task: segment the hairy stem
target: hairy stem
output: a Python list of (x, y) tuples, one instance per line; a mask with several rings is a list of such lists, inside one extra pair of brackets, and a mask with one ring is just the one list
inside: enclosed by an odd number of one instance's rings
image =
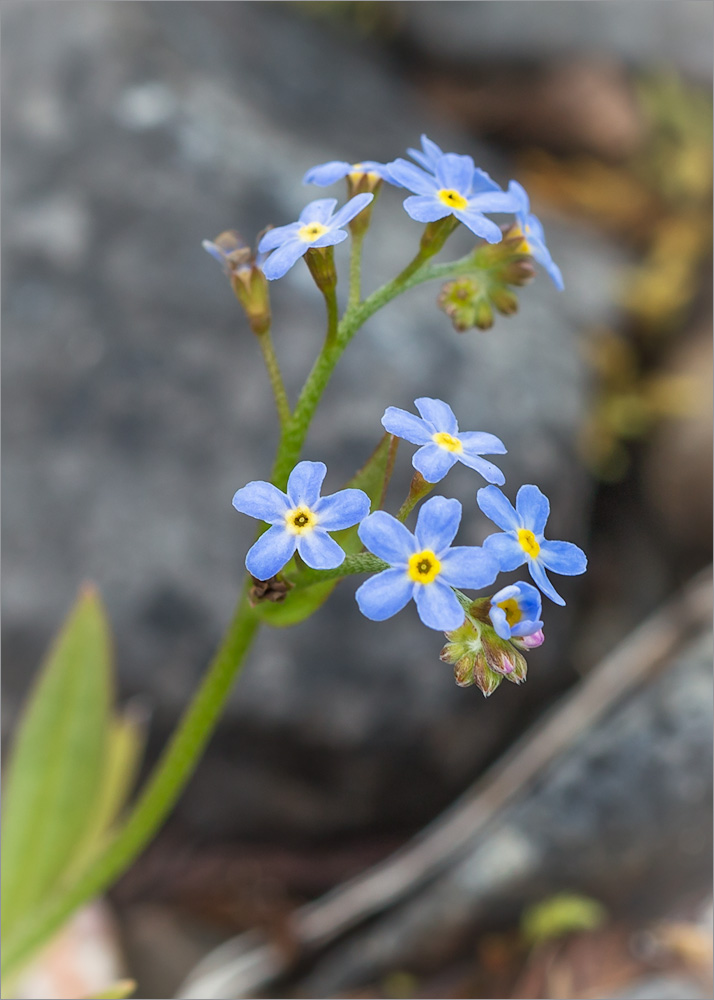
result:
[(361, 278), (362, 256), (362, 248), (365, 231), (353, 232), (349, 268), (349, 285), (348, 310), (357, 306), (361, 298)]
[(275, 351), (270, 331), (269, 329), (257, 337), (271, 385), (281, 426), (285, 426), (291, 418), (291, 411), (281, 372)]

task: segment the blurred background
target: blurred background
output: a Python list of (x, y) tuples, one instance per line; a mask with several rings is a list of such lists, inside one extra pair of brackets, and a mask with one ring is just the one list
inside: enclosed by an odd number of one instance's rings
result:
[[(350, 348), (320, 410), (303, 457), (327, 461), (331, 491), (339, 487), (373, 450), (386, 404), (409, 408), (418, 394), (448, 398), (463, 425), (497, 433), (510, 448), (502, 467), (509, 483), (536, 482), (552, 500), (552, 534), (581, 544), (591, 558), (588, 576), (563, 582), (567, 609), (547, 608), (546, 644), (530, 656), (527, 686), (502, 685), (487, 702), (476, 689), (460, 690), (412, 610), (380, 626), (359, 617), (348, 582), (316, 616), (292, 630), (262, 633), (203, 762), (167, 826), (98, 911), (88, 911), (60, 946), (75, 955), (72, 933), (137, 982), (137, 997), (173, 997), (198, 960), (219, 943), (254, 927), (291, 957), (290, 914), (406, 845), (546, 715), (551, 715), (653, 614), (663, 637), (657, 669), (591, 720), (585, 698), (582, 730), (460, 853), (361, 928), (293, 967), (276, 992), (199, 992), (195, 996), (528, 997), (705, 998), (711, 989), (711, 639), (707, 629), (674, 612), (711, 560), (711, 377), (712, 5), (708, 2), (191, 2), (35, 2), (2, 5), (4, 322), (3, 719), (7, 739), (43, 651), (86, 578), (99, 584), (115, 633), (120, 699), (144, 719), (147, 771), (171, 731), (229, 620), (254, 526), (229, 506), (236, 487), (267, 474), (277, 430), (259, 351), (225, 279), (199, 244), (232, 227), (250, 242), (265, 225), (288, 223), (318, 191), (300, 185), (305, 169), (329, 159), (394, 159), (426, 134), (445, 149), (470, 154), (503, 185), (514, 176), (527, 188), (567, 287), (559, 295), (543, 272), (520, 295), (520, 311), (485, 332), (456, 333), (435, 304), (438, 286), (417, 288), (372, 319)], [(274, 335), (289, 392), (297, 392), (322, 338), (323, 306), (301, 264), (273, 287)], [(412, 257), (420, 231), (386, 188), (366, 244), (365, 286), (372, 289)], [(465, 503), (464, 534), (477, 543), (490, 531), (472, 504), (473, 476), (457, 467), (448, 488)], [(25, 996), (76, 996), (48, 956), (44, 967), (27, 976)], [(410, 456), (405, 448), (395, 473), (394, 504), (406, 487)], [(626, 665), (652, 655), (636, 646)], [(449, 252), (469, 248), (460, 231)]]

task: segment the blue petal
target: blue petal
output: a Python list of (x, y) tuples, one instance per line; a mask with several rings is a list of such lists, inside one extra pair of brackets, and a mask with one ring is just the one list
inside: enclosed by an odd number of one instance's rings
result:
[(319, 499), (321, 487), (327, 471), (325, 464), (321, 462), (301, 461), (294, 468), (290, 474), (287, 486), (287, 494), (290, 501), (293, 506), (305, 505), (312, 509)]
[(511, 628), (509, 624), (504, 610), (496, 605), (490, 607), (489, 615), (494, 629), (499, 637), (505, 640), (511, 639)]
[(355, 596), (361, 612), (368, 618), (375, 621), (382, 621), (392, 616), (401, 610), (411, 599), (415, 585), (408, 576), (404, 569), (387, 569), (367, 579), (357, 590)]
[(501, 241), (503, 237), (503, 233), (498, 225), (485, 217), (480, 211), (469, 208), (465, 210), (455, 210), (453, 213), (457, 219), (465, 225), (476, 235), (493, 244)]
[(449, 585), (460, 588), (479, 589), (491, 585), (500, 571), (500, 565), (494, 556), (480, 547), (474, 546), (456, 546), (449, 549), (441, 558), (441, 570), (440, 577)]
[(519, 223), (524, 230), (526, 218), (530, 210), (529, 198), (526, 191), (518, 181), (510, 180), (508, 187), (508, 193), (512, 196), (514, 203), (514, 207), (513, 211), (519, 216)]
[(485, 192), (500, 191), (500, 187), (489, 175), (489, 174), (480, 168), (475, 168), (472, 180), (470, 193), (473, 195), (480, 194)]
[(423, 477), (428, 483), (436, 483), (441, 481), (458, 460), (457, 454), (449, 451), (435, 443), (430, 443), (419, 449), (412, 457), (412, 465)]
[(433, 176), (403, 159), (399, 158), (387, 164), (387, 166), (391, 177), (395, 178), (400, 185), (418, 195), (426, 195), (433, 194), (437, 189), (437, 185)]
[(509, 572), (526, 562), (527, 558), (526, 554), (516, 539), (509, 531), (505, 533), (496, 533), (488, 536), (483, 543), (484, 550), (494, 557), (498, 563), (502, 572)]
[(226, 254), (215, 242), (207, 240), (203, 240), (201, 245), (203, 249), (211, 255), (221, 266), (225, 268), (226, 260)]
[(434, 195), (414, 195), (405, 199), (403, 206), (410, 217), (416, 221), (427, 223), (440, 220), (451, 214), (452, 210)]
[(423, 623), (431, 628), (443, 631), (450, 631), (460, 627), (464, 623), (465, 613), (452, 589), (437, 579), (430, 584), (422, 585), (417, 584), (415, 590), (414, 597), (419, 615)]
[(540, 620), (525, 619), (525, 617), (511, 629), (511, 634), (516, 637), (522, 637), (532, 635), (543, 628), (544, 622)]
[(370, 509), (370, 500), (366, 493), (359, 489), (349, 488), (330, 496), (320, 498), (313, 508), (315, 514), (317, 515), (320, 527), (329, 531), (340, 530), (355, 525), (366, 517)]
[(462, 514), (462, 506), (458, 500), (436, 496), (426, 501), (419, 510), (415, 532), (415, 538), (420, 549), (430, 549), (440, 558), (451, 544), (458, 530)]
[(345, 177), (352, 169), (351, 165), (345, 161), (331, 161), (318, 165), (307, 171), (303, 178), (303, 184), (314, 184), (318, 186), (328, 186)]
[(468, 194), (475, 170), (474, 160), (470, 156), (450, 153), (443, 156), (438, 160), (434, 171), (439, 188), (454, 189), (463, 194)]
[(531, 619), (538, 619), (541, 613), (542, 605), (540, 594), (536, 588), (526, 582), (520, 581), (514, 585), (519, 593), (517, 600), (519, 607), (524, 618)]
[(404, 525), (391, 515), (383, 511), (376, 511), (365, 518), (361, 523), (358, 529), (358, 534), (361, 540), (368, 550), (392, 565), (406, 567), (410, 557), (416, 550), (416, 542), (413, 535)]
[(428, 397), (420, 397), (415, 400), (416, 407), (423, 418), (433, 424), (435, 431), (448, 433), (455, 436), (458, 432), (458, 424), (455, 416), (450, 406), (442, 400)]
[(265, 253), (274, 250), (288, 242), (295, 239), (298, 231), (300, 227), (299, 223), (291, 223), (284, 226), (271, 228), (262, 237), (258, 245), (258, 249), (261, 253)]
[(585, 554), (577, 545), (564, 541), (558, 541), (542, 540), (540, 549), (539, 558), (547, 568), (561, 575), (578, 575), (585, 572), (587, 567), (587, 558)]
[(529, 233), (527, 240), (533, 259), (545, 269), (552, 281), (555, 287), (560, 291), (564, 290), (564, 283), (560, 269), (554, 261), (547, 247), (543, 241), (537, 238), (533, 238)]
[[(509, 599), (513, 598), (518, 600), (520, 593), (520, 587), (524, 586), (531, 587), (529, 584), (511, 584), (501, 589), (491, 597), (491, 603), (494, 605), (504, 602)], [(540, 599), (537, 589), (538, 598)], [(534, 590), (536, 588), (530, 588)]]
[(275, 280), (280, 278), (307, 252), (308, 246), (303, 240), (294, 239), (279, 247), (268, 257), (262, 267), (263, 272), (268, 280)]
[(440, 147), (426, 136), (422, 133), (421, 142), (423, 152), (410, 148), (408, 150), (409, 155), (413, 157), (422, 167), (433, 173), (438, 161), (444, 154)]
[(345, 558), (345, 553), (339, 544), (326, 533), (319, 525), (311, 531), (297, 536), (297, 551), (305, 563), (313, 569), (324, 570), (336, 568), (341, 565)]
[(237, 491), (234, 496), (232, 502), (233, 506), (240, 512), (270, 523), (282, 522), (286, 513), (290, 508), (288, 497), (273, 484), (263, 481), (252, 481)]
[(464, 450), (458, 457), (461, 462), (468, 467), (473, 469), (479, 473), (486, 481), (493, 484), (502, 485), (505, 483), (505, 476), (497, 466), (481, 457)]
[(285, 530), (284, 526), (274, 525), (259, 538), (247, 553), (245, 563), (248, 570), (253, 576), (260, 580), (266, 580), (276, 575), (293, 556), (296, 546), (296, 538)]
[(484, 213), (514, 213), (516, 206), (512, 195), (506, 192), (500, 191), (490, 191), (473, 195), (469, 199), (469, 207), (474, 210)]
[(557, 592), (548, 578), (542, 565), (538, 559), (528, 559), (528, 569), (534, 581), (543, 593), (551, 599), (555, 603), (563, 607), (566, 602)]
[(311, 202), (300, 212), (299, 221), (302, 224), (307, 224), (315, 222), (325, 225), (329, 223), (333, 212), (338, 203), (336, 199), (330, 198), (328, 199), (318, 199)]
[(530, 484), (521, 486), (516, 497), (516, 510), (520, 518), (522, 527), (530, 530), (538, 536), (543, 534), (550, 510), (548, 499), (537, 486)]
[(381, 422), (387, 432), (417, 445), (425, 444), (432, 441), (432, 433), (425, 425), (423, 420), (411, 413), (400, 408), (390, 406), (386, 409)]
[(502, 441), (494, 435), (486, 432), (462, 432), (459, 436), (465, 451), (476, 454), (506, 454), (507, 450)]
[(330, 246), (338, 244), (342, 242), (348, 238), (348, 234), (343, 230), (338, 229), (336, 230), (331, 230), (319, 237), (310, 241), (309, 246), (317, 248)]
[(490, 486), (480, 489), (477, 493), (477, 503), (483, 513), (504, 531), (518, 530), (522, 526), (520, 518), (502, 491), (494, 486)]
[(331, 229), (338, 229), (344, 226), (354, 218), (374, 200), (374, 193), (362, 193), (356, 195), (347, 202), (335, 215), (330, 224)]

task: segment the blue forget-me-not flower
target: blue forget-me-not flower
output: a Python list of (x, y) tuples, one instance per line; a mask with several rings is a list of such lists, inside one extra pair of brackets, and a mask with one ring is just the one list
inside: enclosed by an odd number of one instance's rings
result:
[(413, 597), (422, 622), (430, 628), (446, 631), (458, 628), (464, 621), (464, 611), (451, 587), (480, 588), (492, 583), (498, 572), (497, 561), (478, 546), (451, 546), (461, 520), (462, 506), (458, 500), (436, 496), (425, 502), (420, 509), (414, 534), (393, 516), (383, 511), (377, 511), (364, 518), (358, 529), (359, 537), (369, 551), (389, 563), (391, 567), (367, 579), (356, 592), (356, 599), (363, 614), (372, 620), (382, 621), (398, 613)]
[(489, 615), (494, 629), (499, 637), (506, 640), (516, 637), (530, 636), (542, 630), (544, 623), (540, 620), (541, 610), (541, 599), (539, 591), (530, 584), (520, 581), (503, 588), (491, 597)]
[(476, 168), (472, 157), (448, 153), (437, 156), (438, 147), (423, 136), (422, 144), (429, 143), (423, 156), (416, 150), (410, 151), (424, 166), (416, 166), (401, 157), (388, 164), (391, 181), (415, 193), (404, 201), (404, 207), (411, 218), (424, 223), (436, 221), (452, 214), (475, 234), (491, 243), (501, 242), (503, 232), (496, 223), (486, 218), (485, 212), (515, 212), (515, 198), (500, 188), (486, 173)]
[(561, 291), (565, 288), (560, 269), (554, 261), (546, 245), (544, 229), (539, 219), (530, 212), (529, 196), (523, 187), (516, 180), (511, 180), (508, 187), (508, 193), (514, 196), (516, 219), (522, 235), (524, 244), (523, 249), (527, 253), (546, 270), (556, 288)]
[(483, 487), (476, 495), (479, 508), (503, 531), (488, 536), (483, 543), (484, 550), (496, 558), (503, 572), (514, 570), (525, 563), (533, 580), (543, 593), (557, 604), (564, 605), (565, 601), (556, 591), (546, 574), (546, 568), (563, 575), (578, 575), (586, 571), (587, 558), (580, 548), (570, 542), (545, 540), (544, 531), (549, 513), (549, 499), (534, 485), (524, 485), (518, 491), (515, 510), (501, 490), (494, 486)]
[(357, 178), (365, 174), (374, 174), (376, 179), (390, 181), (389, 171), (386, 164), (375, 161), (366, 160), (361, 162), (352, 164), (346, 161), (330, 161), (315, 166), (306, 172), (303, 178), (303, 184), (313, 184), (319, 186), (328, 186), (350, 175)]
[(308, 204), (301, 213), (297, 222), (269, 230), (260, 240), (258, 248), (261, 253), (271, 252), (262, 267), (265, 277), (272, 280), (282, 277), (310, 248), (324, 248), (341, 242), (349, 236), (343, 228), (373, 200), (373, 193), (361, 193), (352, 198), (336, 214), (337, 199), (318, 199)]
[(421, 417), (399, 408), (388, 407), (382, 419), (383, 426), (389, 433), (421, 446), (412, 458), (412, 466), (430, 483), (438, 483), (458, 460), (478, 472), (490, 483), (503, 484), (506, 478), (495, 465), (483, 458), (482, 454), (504, 454), (508, 451), (502, 441), (494, 435), (483, 432), (460, 432), (456, 418), (450, 406), (441, 400), (423, 397), (414, 401)]
[(266, 580), (276, 575), (297, 551), (306, 564), (315, 569), (332, 569), (341, 565), (345, 557), (344, 551), (327, 532), (351, 527), (361, 521), (369, 512), (370, 500), (362, 490), (350, 488), (325, 497), (319, 496), (327, 467), (321, 462), (300, 461), (289, 475), (286, 494), (266, 481), (253, 481), (237, 491), (233, 498), (233, 505), (238, 511), (270, 523), (271, 527), (257, 540), (246, 555), (246, 568), (258, 580)]

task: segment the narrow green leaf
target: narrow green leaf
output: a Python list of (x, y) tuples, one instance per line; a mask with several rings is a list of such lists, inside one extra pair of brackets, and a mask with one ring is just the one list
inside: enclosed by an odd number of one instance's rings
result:
[(129, 796), (136, 778), (145, 742), (145, 712), (130, 705), (121, 715), (114, 716), (109, 723), (104, 767), (93, 814), (88, 821), (81, 843), (75, 853), (74, 863), (66, 874), (66, 879), (70, 881), (79, 874), (94, 858), (104, 845), (106, 837)]
[(55, 641), (35, 683), (18, 728), (5, 779), (2, 816), (2, 893), (3, 927), (5, 934), (54, 888), (73, 859), (89, 822), (95, 813), (104, 766), (111, 691), (110, 632), (97, 590), (85, 587)]
[[(332, 580), (289, 591), (283, 603), (262, 602), (253, 609), (256, 616), (266, 624), (275, 627), (286, 627), (299, 623), (314, 613), (328, 598), (338, 581)], [(380, 505), (394, 458), (394, 440), (390, 434), (385, 434), (366, 463), (344, 487), (362, 489), (370, 498), (372, 512)], [(356, 526), (333, 533), (333, 537), (349, 555), (361, 552), (362, 547)]]
[(130, 979), (126, 979), (115, 982), (109, 989), (100, 993), (92, 994), (91, 998), (84, 998), (84, 1000), (127, 1000), (135, 990), (137, 985), (135, 981)]

